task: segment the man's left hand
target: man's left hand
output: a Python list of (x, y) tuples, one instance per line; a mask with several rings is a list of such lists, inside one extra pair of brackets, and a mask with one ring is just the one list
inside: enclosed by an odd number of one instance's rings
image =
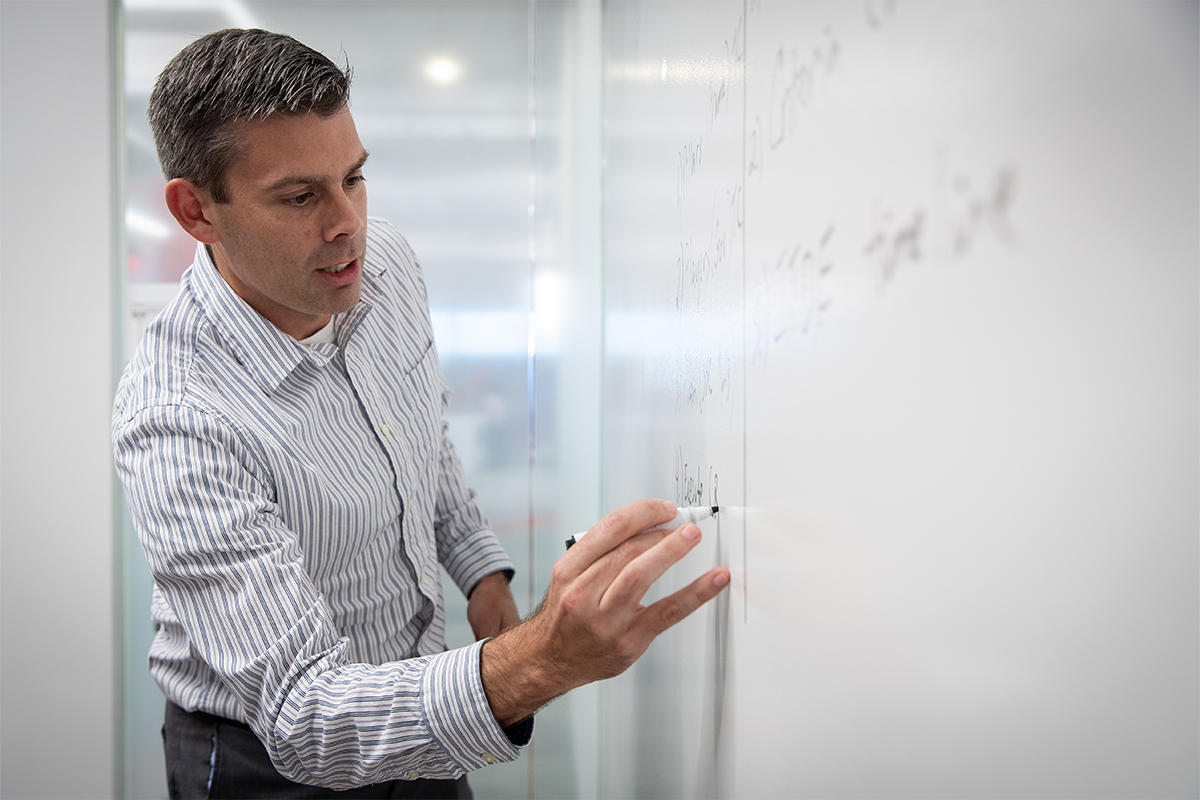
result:
[(521, 621), (505, 573), (497, 572), (486, 576), (479, 581), (471, 592), (468, 602), (467, 617), (477, 641), (497, 635), (504, 630)]

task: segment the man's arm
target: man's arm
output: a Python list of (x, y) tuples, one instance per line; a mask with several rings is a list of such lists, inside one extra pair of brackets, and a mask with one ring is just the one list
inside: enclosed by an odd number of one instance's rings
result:
[(181, 658), (203, 658), (193, 669), (212, 673), (211, 691), (232, 700), (266, 746), (277, 769), (291, 780), (342, 789), (409, 776), (451, 778), (498, 760), (514, 760), (520, 752), (495, 722), (479, 681), (480, 645), (408, 660), (369, 664), (354, 657), (354, 646), (336, 624), (325, 596), (307, 575), (298, 537), (282, 520), (271, 484), (243, 436), (215, 415), (182, 405), (163, 405), (118, 418), (114, 426), (115, 459), (156, 582), (189, 640)]
[(468, 599), (467, 617), (477, 641), (495, 636), (520, 622), (520, 618), (509, 585), (508, 573), (502, 572), (494, 572), (481, 579), (472, 590)]
[(467, 616), (477, 641), (494, 636), (521, 621), (509, 587), (513, 565), (478, 507), (474, 493), (466, 484), (459, 459), (443, 422), (434, 529), (440, 561), (468, 598)]
[(540, 708), (571, 689), (624, 672), (658, 635), (690, 614), (729, 584), (728, 569), (716, 567), (688, 586), (646, 607), (640, 603), (651, 584), (700, 541), (700, 528), (690, 523), (675, 531), (645, 531), (652, 526), (670, 521), (676, 513), (675, 505), (665, 501), (643, 500), (609, 514), (555, 564), (548, 593), (541, 607), (529, 620), (504, 632), (482, 646), (481, 680), (492, 712), (503, 727), (530, 717)]

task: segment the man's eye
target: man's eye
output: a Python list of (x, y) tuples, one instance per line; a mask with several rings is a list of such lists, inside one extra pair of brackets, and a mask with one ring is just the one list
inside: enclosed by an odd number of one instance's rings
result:
[(349, 176), (346, 181), (349, 186), (353, 187), (357, 186), (366, 182), (366, 179), (364, 175)]
[(310, 192), (307, 192), (287, 199), (285, 202), (290, 205), (297, 206), (303, 206), (314, 194)]

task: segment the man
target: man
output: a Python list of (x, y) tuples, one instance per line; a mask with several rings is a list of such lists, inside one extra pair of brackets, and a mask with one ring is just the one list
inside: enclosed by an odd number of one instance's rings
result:
[[(569, 689), (621, 673), (663, 631), (719, 592), (730, 576), (720, 567), (647, 609), (639, 604), (650, 584), (697, 543), (700, 531), (692, 524), (673, 532), (643, 532), (675, 514), (669, 502), (643, 500), (606, 517), (555, 566), (546, 598), (537, 613), (520, 623), (508, 585), (513, 567), (476, 505), (440, 418), (448, 395), (436, 360), (421, 269), (404, 239), (384, 221), (366, 216), (365, 151), (348, 110), (349, 73), (290, 37), (254, 30), (227, 30), (201, 38), (182, 50), (163, 71), (151, 96), (149, 116), (167, 182), (166, 204), (180, 225), (198, 241), (195, 261), (183, 277), (180, 296), (154, 321), (121, 381), (114, 412), (114, 450), (134, 521), (156, 581), (152, 611), (159, 630), (150, 653), (151, 671), (168, 699), (164, 737), (171, 797), (264, 796), (344, 796), (469, 797), (464, 772), (514, 757), (530, 739), (534, 712)], [(446, 652), (439, 563), (466, 595), (476, 646)]]

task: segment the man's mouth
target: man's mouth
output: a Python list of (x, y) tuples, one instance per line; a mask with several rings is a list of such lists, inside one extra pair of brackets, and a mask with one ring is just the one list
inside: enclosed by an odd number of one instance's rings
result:
[(332, 274), (336, 274), (341, 272), (350, 266), (353, 262), (352, 261), (325, 268), (321, 271)]

